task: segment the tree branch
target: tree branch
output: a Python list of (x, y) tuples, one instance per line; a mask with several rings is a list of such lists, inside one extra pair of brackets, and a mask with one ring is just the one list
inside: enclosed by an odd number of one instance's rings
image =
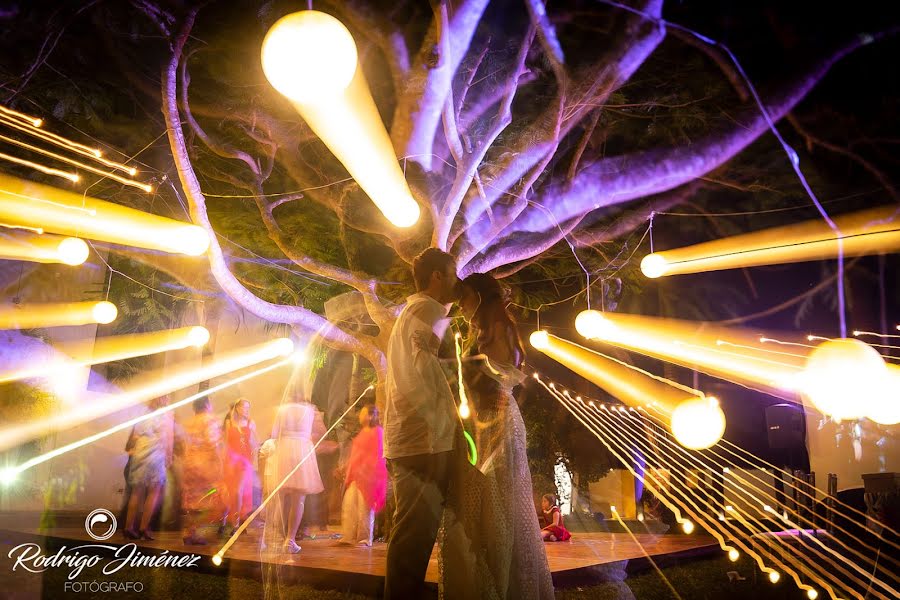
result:
[(280, 305), (267, 302), (251, 293), (229, 270), (223, 253), (207, 214), (205, 200), (190, 161), (179, 113), (177, 82), (179, 64), (197, 12), (195, 8), (188, 13), (177, 37), (173, 41), (171, 58), (162, 73), (162, 111), (167, 127), (169, 141), (181, 185), (188, 202), (192, 221), (205, 228), (211, 238), (208, 254), (212, 274), (219, 285), (236, 303), (262, 319), (273, 322), (298, 325), (311, 332), (319, 332), (334, 346), (348, 351), (360, 353), (376, 365), (384, 360), (382, 353), (371, 343), (347, 334), (320, 316), (302, 307)]
[[(756, 106), (745, 110), (734, 126), (726, 131), (710, 134), (700, 140), (694, 140), (689, 150), (681, 147), (656, 148), (621, 156), (601, 159), (586, 168), (567, 186), (563, 183), (553, 183), (542, 192), (543, 197), (552, 198), (551, 217), (542, 211), (528, 208), (517, 221), (502, 232), (502, 238), (529, 232), (552, 231), (556, 223), (590, 211), (673, 189), (708, 173), (728, 161), (768, 130), (768, 123)], [(779, 120), (813, 88), (836, 62), (868, 41), (855, 40), (816, 65), (805, 74), (770, 97), (767, 110), (774, 121)]]
[[(441, 114), (456, 71), (470, 45), (477, 26), (490, 0), (462, 0), (449, 19), (449, 30), (440, 30), (440, 9), (436, 10), (435, 18), (425, 37), (395, 108), (391, 134), (393, 144), (398, 156), (407, 157), (420, 164), (427, 173), (432, 167), (432, 149)], [(449, 53), (441, 54), (437, 49), (441, 41), (441, 36), (447, 36), (446, 43)], [(441, 0), (440, 5), (446, 8), (447, 0)]]

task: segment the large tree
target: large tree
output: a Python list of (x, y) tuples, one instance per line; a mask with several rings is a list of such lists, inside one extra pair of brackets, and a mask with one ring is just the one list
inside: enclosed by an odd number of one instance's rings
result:
[[(546, 2), (542, 0), (320, 1), (314, 7), (334, 14), (350, 28), (359, 47), (362, 66), (423, 216), (409, 231), (392, 228), (290, 106), (267, 84), (258, 62), (262, 37), (278, 17), (306, 7), (306, 2), (254, 1), (198, 3), (160, 0), (132, 0), (128, 2), (26, 3), (3, 12), (6, 103), (52, 117), (135, 153), (151, 169), (158, 190), (149, 198), (97, 181), (90, 193), (192, 220), (210, 231), (209, 269), (115, 247), (119, 260), (138, 260), (184, 291), (219, 295), (258, 316), (367, 359), (382, 379), (387, 336), (398, 306), (411, 288), (408, 265), (418, 252), (433, 244), (457, 256), (460, 275), (488, 271), (513, 283), (520, 303), (532, 308), (574, 291), (577, 298), (591, 292), (606, 306), (640, 297), (632, 257), (650, 216), (686, 204), (702, 212), (726, 206), (762, 208), (808, 204), (783, 150), (768, 134), (770, 123), (790, 118), (803, 165), (814, 149), (839, 153), (891, 195), (896, 192), (880, 165), (889, 140), (860, 125), (857, 140), (829, 141), (828, 135), (854, 125), (846, 114), (791, 113), (842, 59), (866, 46), (888, 55), (898, 20), (880, 11), (822, 14), (811, 24), (806, 8), (772, 4), (709, 9), (651, 0)], [(347, 291), (359, 292), (368, 324), (327, 321), (323, 302)], [(735, 64), (724, 48), (668, 23), (664, 18), (726, 37), (743, 64)], [(836, 194), (855, 190), (829, 180), (825, 167), (809, 171), (812, 183)], [(701, 302), (682, 302), (681, 316), (727, 316)], [(713, 223), (681, 228), (686, 238), (731, 232)], [(877, 114), (891, 114), (892, 102), (858, 103)], [(675, 300), (654, 295), (648, 300), (661, 312)], [(735, 301), (743, 293), (724, 288), (719, 293)], [(682, 300), (703, 290), (683, 290)]]

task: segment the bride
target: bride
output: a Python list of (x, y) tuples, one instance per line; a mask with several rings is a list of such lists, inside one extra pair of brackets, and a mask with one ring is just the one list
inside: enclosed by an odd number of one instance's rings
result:
[(519, 369), (524, 361), (524, 349), (513, 320), (506, 309), (503, 291), (497, 280), (487, 274), (473, 274), (460, 283), (459, 306), (470, 327), (463, 370), (464, 389), (470, 401), (471, 416), (463, 421), (464, 428), (474, 441), (475, 452), (470, 454), (470, 465), (455, 478), (449, 492), (441, 538), (441, 552), (439, 560), (441, 596), (451, 600), (459, 598), (542, 599), (554, 597), (553, 586), (538, 522), (526, 452), (526, 431), (512, 389), (526, 377)]

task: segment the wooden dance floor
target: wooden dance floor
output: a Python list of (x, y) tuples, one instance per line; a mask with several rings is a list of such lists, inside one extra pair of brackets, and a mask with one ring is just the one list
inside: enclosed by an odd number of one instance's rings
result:
[[(301, 540), (302, 551), (295, 555), (284, 553), (278, 548), (260, 549), (261, 528), (251, 526), (229, 550), (221, 567), (234, 574), (251, 576), (262, 565), (280, 565), (297, 568), (298, 578), (326, 586), (331, 579), (339, 587), (346, 587), (351, 580), (359, 581), (360, 587), (377, 588), (385, 573), (386, 543), (376, 543), (372, 548), (342, 545), (331, 537)], [(568, 577), (590, 576), (591, 572), (613, 564), (636, 559), (671, 557), (702, 554), (717, 550), (716, 541), (710, 536), (635, 533), (633, 537), (627, 533), (575, 533), (571, 541), (545, 544), (550, 568), (558, 585)], [(136, 541), (140, 548), (199, 554), (210, 557), (221, 547), (223, 540), (212, 538), (208, 546), (184, 546), (180, 532), (163, 531), (155, 533), (155, 541)], [(58, 543), (92, 541), (82, 527), (62, 527), (43, 530), (13, 525), (6, 520), (2, 529), (22, 535), (52, 538)], [(427, 580), (436, 584), (438, 577), (436, 551), (430, 561)], [(103, 544), (123, 544), (127, 541), (117, 533)], [(204, 570), (215, 571), (210, 559), (204, 561)], [(328, 533), (340, 533), (340, 528), (331, 528)]]

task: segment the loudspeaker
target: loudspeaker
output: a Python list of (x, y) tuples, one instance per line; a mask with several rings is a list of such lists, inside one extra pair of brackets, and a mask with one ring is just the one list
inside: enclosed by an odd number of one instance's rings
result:
[(766, 408), (765, 412), (769, 447), (773, 449), (786, 449), (805, 448), (805, 434), (804, 415), (802, 406), (791, 404), (776, 404)]

